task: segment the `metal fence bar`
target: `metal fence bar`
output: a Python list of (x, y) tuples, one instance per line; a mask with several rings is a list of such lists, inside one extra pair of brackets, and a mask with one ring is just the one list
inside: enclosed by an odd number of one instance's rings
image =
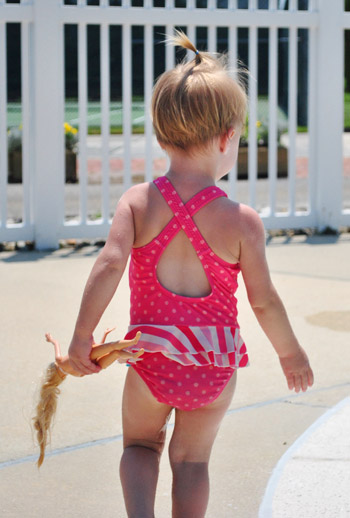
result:
[(309, 0), (308, 10), (312, 12), (317, 10), (318, 8), (318, 4), (317, 0)]
[(237, 0), (229, 0), (228, 5), (229, 10), (236, 10), (237, 8)]
[(109, 25), (106, 23), (101, 26), (101, 31), (100, 35), (101, 41), (100, 49), (101, 71), (101, 114), (102, 118), (101, 123), (102, 149), (102, 217), (103, 223), (107, 223), (110, 219), (109, 198), (109, 189), (110, 185), (109, 178), (109, 149), (110, 127), (110, 74), (109, 59), (110, 53), (109, 30)]
[(316, 11), (317, 7), (317, 4), (315, 0), (309, 0), (308, 11)]
[(6, 227), (7, 221), (7, 176), (8, 164), (7, 141), (7, 94), (6, 71), (7, 67), (6, 44), (6, 23), (1, 21), (0, 22), (0, 227)]
[[(168, 43), (165, 43), (165, 69), (166, 71), (171, 70), (174, 68), (175, 64), (175, 50), (173, 45)], [(167, 25), (166, 26), (166, 39), (170, 38), (174, 33), (174, 26), (169, 24)], [(168, 169), (169, 167), (169, 158), (167, 154), (166, 156), (167, 164), (166, 168)]]
[[(175, 58), (174, 47), (170, 44), (165, 43), (165, 64), (166, 70), (170, 70), (174, 68), (175, 62)], [(168, 24), (167, 26), (166, 24), (166, 39), (170, 38), (174, 33), (174, 29), (173, 25)]]
[(87, 100), (88, 96), (87, 87), (87, 26), (84, 22), (78, 24), (78, 106), (79, 128), (79, 180), (80, 202), (80, 220), (83, 224), (87, 222), (87, 184), (88, 180), (87, 167), (87, 135), (88, 131), (87, 122)]
[[(187, 26), (187, 35), (193, 44), (197, 47), (196, 29), (194, 25), (190, 24), (188, 25)], [(193, 58), (193, 52), (189, 50), (188, 49), (186, 57), (188, 61), (191, 61)]]
[(317, 150), (315, 137), (317, 129), (317, 106), (315, 93), (317, 90), (317, 49), (316, 30), (312, 28), (309, 31), (309, 36), (308, 63), (309, 67), (308, 72), (308, 125), (309, 147), (308, 176), (308, 190), (309, 210), (312, 215), (315, 211), (317, 189), (316, 184)]
[(35, 86), (35, 96), (34, 100), (35, 110), (34, 140), (35, 164), (34, 190), (35, 194), (34, 204), (35, 216), (35, 244), (38, 249), (56, 248), (58, 244), (60, 223), (63, 219), (62, 206), (64, 182), (64, 149), (63, 116), (64, 109), (63, 100), (63, 79), (64, 75), (63, 56), (63, 34), (62, 25), (59, 18), (61, 6), (54, 0), (36, 0), (34, 6), (34, 13), (35, 25), (33, 78)]
[(254, 209), (256, 205), (257, 166), (257, 129), (256, 125), (257, 119), (257, 26), (249, 27), (249, 69), (250, 73), (249, 78), (249, 120), (248, 141), (249, 145), (248, 154), (248, 167), (249, 189), (249, 203)]
[(350, 29), (350, 12), (344, 12), (342, 16), (342, 24), (344, 29)]
[(344, 61), (344, 34), (340, 26), (343, 13), (343, 2), (337, 2), (331, 3), (326, 0), (320, 2), (317, 48), (317, 132), (316, 136), (317, 140), (317, 224), (320, 229), (327, 227), (338, 228), (341, 214), (342, 173), (343, 169), (342, 145), (343, 123), (343, 101), (344, 79), (342, 74)]
[[(233, 74), (237, 75), (237, 55), (238, 51), (237, 42), (237, 26), (230, 26), (228, 34), (229, 42), (228, 48), (229, 54), (229, 66)], [(238, 171), (237, 162), (229, 173), (229, 179), (228, 177), (229, 184), (228, 197), (234, 200), (236, 196), (237, 176), (237, 169)]]
[(149, 25), (145, 25), (145, 34), (144, 57), (145, 67), (144, 86), (145, 96), (144, 101), (145, 105), (144, 109), (145, 119), (145, 147), (146, 145), (145, 154), (146, 157), (145, 162), (145, 181), (153, 181), (153, 158), (152, 149), (153, 129), (150, 111), (153, 83), (154, 68), (153, 63), (153, 26)]
[(21, 84), (22, 88), (21, 94), (22, 102), (22, 137), (22, 176), (23, 198), (23, 221), (24, 225), (28, 225), (31, 221), (31, 194), (30, 171), (30, 149), (31, 129), (30, 125), (31, 121), (30, 104), (31, 99), (30, 96), (31, 91), (30, 82), (30, 50), (31, 46), (30, 39), (30, 25), (26, 22), (21, 23), (21, 70), (22, 80)]
[(208, 51), (211, 53), (216, 53), (217, 51), (217, 36), (216, 27), (212, 25), (210, 25), (208, 31)]
[(61, 228), (63, 227), (65, 216), (65, 189), (66, 173), (65, 169), (66, 155), (65, 137), (64, 133), (65, 113), (65, 83), (64, 79), (65, 75), (64, 46), (64, 27), (63, 23), (59, 21), (57, 25), (57, 61), (56, 66), (58, 71), (57, 86), (55, 94), (57, 98), (56, 105), (57, 113), (56, 117), (59, 130), (59, 137), (57, 142), (58, 156), (58, 182), (60, 191), (57, 197), (57, 204), (56, 215)]
[(277, 54), (278, 48), (277, 44), (278, 38), (278, 29), (275, 27), (270, 27), (269, 32), (269, 58), (268, 81), (268, 89), (269, 95), (268, 99), (269, 105), (269, 118), (268, 161), (269, 198), (270, 208), (270, 215), (275, 215), (276, 205), (277, 171), (277, 151), (278, 153), (277, 142), (278, 122), (277, 117), (278, 95), (278, 85), (277, 68), (278, 58)]
[[(85, 9), (74, 6), (66, 6), (62, 10), (60, 18), (65, 23), (83, 23), (100, 25), (107, 17), (110, 24), (122, 25), (126, 24), (141, 25), (151, 24), (158, 25), (168, 25), (170, 19), (173, 26), (183, 26), (193, 22), (197, 26), (208, 26), (208, 22), (212, 25), (219, 27), (228, 27), (228, 10), (219, 8), (210, 10), (203, 8), (196, 8), (193, 12), (183, 8), (168, 8), (168, 3), (166, 8), (152, 8), (146, 9), (142, 7), (125, 8), (121, 7), (107, 7), (103, 9), (99, 7), (91, 6)], [(301, 28), (306, 28), (318, 25), (319, 12), (301, 11), (290, 12), (283, 10), (278, 10), (272, 14), (268, 9), (236, 9), (234, 13), (234, 24), (241, 27), (255, 26), (264, 28), (274, 25), (281, 27), (288, 27), (293, 26)]]
[(122, 91), (123, 113), (123, 130), (124, 152), (124, 190), (128, 189), (131, 185), (131, 115), (132, 106), (131, 93), (131, 26), (127, 24), (122, 27), (122, 49), (123, 53), (122, 72)]
[(3, 3), (1, 7), (1, 16), (2, 20), (6, 20), (6, 22), (11, 23), (20, 23), (24, 21), (31, 21), (33, 17), (33, 4), (27, 5), (23, 5)]
[(297, 29), (293, 27), (289, 29), (289, 63), (288, 86), (288, 129), (289, 139), (288, 162), (288, 177), (289, 199), (289, 213), (294, 215), (295, 211), (296, 170), (296, 144), (297, 122), (297, 79), (298, 75), (297, 70)]

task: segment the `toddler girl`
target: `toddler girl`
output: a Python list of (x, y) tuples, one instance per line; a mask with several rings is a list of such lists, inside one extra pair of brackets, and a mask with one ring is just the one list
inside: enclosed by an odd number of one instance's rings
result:
[(120, 473), (128, 517), (149, 518), (153, 516), (160, 457), (165, 443), (166, 425), (171, 412), (175, 408), (175, 425), (169, 447), (169, 457), (173, 475), (172, 502), (172, 518), (200, 518), (205, 516), (209, 493), (208, 465), (213, 442), (233, 396), (238, 368), (247, 366), (248, 356), (239, 329), (235, 294), (238, 274), (242, 272), (250, 303), (259, 322), (277, 352), (290, 389), (305, 391), (313, 382), (313, 375), (306, 355), (293, 333), (283, 305), (271, 281), (265, 257), (265, 232), (259, 216), (250, 208), (230, 200), (214, 183), (227, 174), (236, 161), (241, 130), (246, 116), (246, 95), (243, 87), (227, 73), (222, 60), (198, 51), (183, 33), (177, 33), (173, 43), (195, 52), (195, 59), (163, 74), (155, 86), (152, 104), (152, 116), (157, 139), (170, 158), (170, 166), (166, 175), (150, 183), (136, 185), (126, 192), (119, 202), (108, 239), (92, 270), (85, 289), (69, 353), (72, 366), (83, 374), (97, 373), (100, 368), (90, 361), (92, 334), (117, 288), (131, 253), (130, 272), (131, 304), (129, 338), (141, 330), (142, 336), (137, 347), (144, 348), (145, 354), (128, 369), (123, 396), (123, 424), (124, 452), (121, 460)]

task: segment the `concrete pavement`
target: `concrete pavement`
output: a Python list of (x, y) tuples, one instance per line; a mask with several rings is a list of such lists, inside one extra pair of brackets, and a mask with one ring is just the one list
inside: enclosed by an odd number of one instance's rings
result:
[[(296, 333), (309, 355), (315, 375), (315, 385), (304, 394), (295, 394), (288, 391), (275, 354), (252, 314), (241, 281), (238, 295), (240, 323), (250, 356), (250, 367), (239, 372), (236, 394), (224, 419), (214, 447), (211, 464), (211, 495), (207, 518), (296, 518), (344, 518), (350, 515), (349, 481), (350, 391), (349, 367), (350, 363), (350, 275), (349, 270), (350, 234), (338, 236), (306, 236), (273, 238), (268, 242), (267, 255), (274, 282), (284, 301)], [(65, 248), (52, 253), (28, 252), (0, 252), (2, 344), (2, 389), (0, 393), (0, 514), (5, 518), (30, 518), (83, 517), (126, 518), (118, 476), (118, 462), (122, 451), (121, 396), (126, 367), (115, 364), (100, 375), (81, 379), (69, 378), (63, 384), (52, 439), (44, 465), (38, 473), (35, 464), (37, 449), (33, 441), (30, 425), (34, 398), (41, 372), (54, 356), (51, 346), (44, 341), (44, 332), (49, 331), (61, 342), (63, 350), (67, 349), (86, 278), (98, 253), (98, 248), (91, 246), (79, 249)], [(118, 292), (107, 310), (96, 335), (100, 336), (105, 327), (118, 325), (114, 337), (122, 336), (128, 324), (128, 277), (124, 275)], [(170, 518), (171, 474), (165, 452), (162, 460), (156, 507), (156, 518)], [(168, 431), (168, 440), (172, 430), (172, 421)]]
[(259, 517), (263, 518), (267, 517), (294, 518), (298, 516), (323, 516), (345, 518), (350, 516), (350, 498), (349, 494), (350, 472), (350, 397), (347, 397), (325, 413), (298, 438), (282, 457), (275, 468), (269, 481), (260, 510)]

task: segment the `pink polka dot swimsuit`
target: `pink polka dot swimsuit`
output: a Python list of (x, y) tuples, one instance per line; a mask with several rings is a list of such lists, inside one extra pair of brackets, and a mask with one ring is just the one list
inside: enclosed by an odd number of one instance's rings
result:
[[(156, 238), (146, 245), (132, 250), (129, 275), (131, 294), (130, 325), (126, 338), (133, 337), (139, 329), (143, 334), (136, 348), (144, 348), (145, 352), (139, 361), (131, 365), (145, 382), (155, 397), (162, 402), (180, 409), (190, 410), (209, 404), (219, 396), (236, 368), (245, 366), (249, 363), (245, 345), (240, 335), (237, 319), (237, 302), (235, 296), (237, 285), (237, 277), (240, 271), (239, 264), (231, 264), (218, 257), (211, 249), (199, 231), (192, 218), (201, 208), (215, 199), (227, 195), (215, 185), (198, 192), (191, 200), (184, 204), (167, 177), (161, 177), (153, 181), (175, 215)], [(210, 283), (211, 291), (207, 297), (188, 297), (175, 294), (165, 288), (157, 279), (157, 265), (165, 248), (181, 229), (185, 232), (195, 250)]]

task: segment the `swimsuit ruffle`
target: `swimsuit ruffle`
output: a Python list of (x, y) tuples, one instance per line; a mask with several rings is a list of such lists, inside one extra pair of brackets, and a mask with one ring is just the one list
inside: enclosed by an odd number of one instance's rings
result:
[(142, 348), (147, 352), (153, 353), (157, 352), (183, 365), (214, 365), (220, 367), (227, 367), (238, 368), (247, 366), (249, 362), (246, 346), (242, 338), (238, 327), (220, 326), (185, 326), (181, 325), (167, 326), (143, 324), (129, 326), (125, 339), (130, 339), (134, 337), (137, 331), (141, 331), (142, 335), (137, 345), (129, 348), (134, 352)]

